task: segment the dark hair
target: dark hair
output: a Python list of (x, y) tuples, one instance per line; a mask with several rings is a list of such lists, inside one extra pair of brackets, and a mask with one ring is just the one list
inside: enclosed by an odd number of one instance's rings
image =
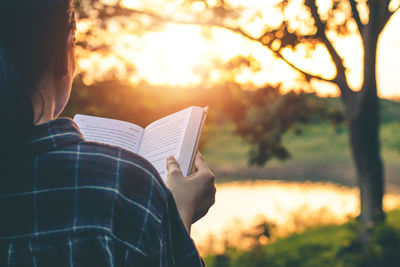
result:
[(31, 133), (34, 122), (33, 106), (32, 99), (35, 95), (40, 97), (37, 87), (44, 74), (49, 68), (51, 61), (55, 63), (55, 73), (60, 76), (65, 73), (65, 44), (73, 19), (72, 0), (0, 0), (0, 123), (1, 127), (0, 134), (0, 166), (5, 166), (15, 161), (18, 156), (23, 154), (25, 144)]

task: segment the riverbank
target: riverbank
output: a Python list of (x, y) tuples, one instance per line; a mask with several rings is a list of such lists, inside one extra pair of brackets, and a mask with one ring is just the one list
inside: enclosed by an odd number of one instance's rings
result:
[[(253, 229), (266, 223), (269, 227), (273, 227), (273, 234), (275, 238), (287, 236), (294, 233), (299, 233), (311, 227), (332, 224), (339, 225), (350, 221), (359, 214), (359, 192), (357, 188), (351, 188), (326, 182), (298, 182), (276, 181), (258, 181), (254, 182), (244, 181), (217, 184), (216, 204), (211, 208), (206, 216), (194, 224), (192, 228), (192, 235), (202, 254), (222, 253), (227, 245), (243, 249), (249, 248), (253, 242), (251, 238)], [(386, 194), (384, 198), (384, 207), (385, 211), (400, 209), (400, 194)]]
[(317, 267), (324, 266), (369, 267), (378, 266), (393, 267), (398, 266), (400, 259), (400, 218), (400, 210), (395, 210), (387, 213), (387, 217), (386, 222), (380, 225), (373, 230), (371, 246), (368, 249), (368, 253), (363, 253), (356, 237), (356, 223), (354, 221), (339, 225), (331, 225), (315, 227), (309, 229), (299, 234), (294, 234), (284, 238), (278, 239), (268, 244), (262, 244), (263, 234), (255, 236), (255, 242), (253, 246), (247, 250), (243, 251), (233, 247), (227, 247), (224, 253), (205, 256), (207, 266), (214, 267), (238, 267), (271, 266), (277, 267), (284, 266), (300, 266)]

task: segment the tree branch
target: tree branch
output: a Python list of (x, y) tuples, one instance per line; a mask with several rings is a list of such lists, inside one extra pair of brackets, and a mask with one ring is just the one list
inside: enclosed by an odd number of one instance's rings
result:
[[(391, 0), (381, 0), (377, 2), (372, 2), (369, 4), (370, 14), (370, 20), (371, 22), (371, 17), (375, 17), (374, 16), (379, 18), (380, 24), (378, 25), (379, 29), (379, 33), (383, 30), (390, 19), (394, 13), (396, 13), (400, 8), (400, 3), (395, 10), (391, 11), (390, 12), (389, 7)], [(381, 12), (378, 14), (373, 14), (373, 11), (371, 11), (371, 8), (379, 9)], [(375, 8), (378, 6), (380, 8)]]
[(389, 21), (389, 20), (392, 16), (393, 15), (398, 11), (400, 10), (400, 3), (399, 6), (394, 10), (390, 12), (389, 10), (388, 15), (386, 22)]
[[(307, 80), (313, 78), (321, 81), (330, 82), (336, 83), (334, 79), (329, 79), (319, 76), (308, 73), (296, 66), (285, 58), (280, 52), (272, 50), (271, 48), (267, 46), (276, 56), (282, 60), (288, 65), (295, 70), (299, 72), (305, 76)], [(265, 44), (262, 45), (266, 46)]]
[(129, 15), (136, 14), (148, 16), (161, 21), (172, 23), (187, 25), (195, 25), (213, 27), (222, 28), (241, 35), (249, 40), (258, 42), (269, 49), (275, 56), (283, 61), (292, 68), (297, 71), (304, 75), (308, 79), (316, 79), (321, 81), (330, 82), (336, 83), (335, 79), (329, 79), (316, 75), (307, 72), (298, 67), (293, 63), (286, 59), (279, 50), (275, 50), (269, 45), (263, 42), (261, 37), (257, 38), (252, 36), (246, 32), (241, 28), (228, 26), (220, 23), (212, 22), (189, 21), (185, 20), (181, 20), (163, 16), (149, 12), (140, 10), (119, 8), (115, 9), (116, 13), (110, 14), (105, 12), (100, 14), (103, 18), (112, 17), (116, 15), (120, 15), (124, 16)]
[(316, 4), (316, 0), (306, 0), (306, 5), (310, 8), (311, 14), (314, 19), (317, 30), (317, 35), (321, 40), (326, 47), (336, 67), (337, 72), (336, 76), (333, 80), (339, 87), (344, 98), (352, 92), (347, 82), (345, 74), (346, 69), (343, 63), (343, 60), (333, 46), (331, 42), (327, 37), (325, 30), (326, 30), (326, 24), (322, 21), (320, 16), (318, 12), (318, 8)]
[(363, 39), (363, 28), (364, 26), (361, 21), (360, 16), (360, 15), (357, 8), (357, 4), (355, 0), (349, 0), (351, 8), (352, 14), (352, 16), (356, 23), (361, 36)]

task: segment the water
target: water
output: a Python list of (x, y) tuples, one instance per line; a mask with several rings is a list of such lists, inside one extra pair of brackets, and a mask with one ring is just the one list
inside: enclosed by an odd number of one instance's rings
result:
[[(192, 236), (201, 252), (215, 252), (223, 249), (223, 244), (228, 240), (231, 244), (241, 247), (248, 245), (243, 238), (243, 231), (253, 228), (258, 221), (267, 220), (276, 225), (275, 234), (280, 237), (296, 231), (301, 231), (312, 225), (330, 224), (334, 223), (340, 224), (359, 214), (359, 192), (357, 188), (349, 188), (327, 183), (307, 183), (272, 181), (258, 181), (256, 182), (235, 182), (217, 185), (216, 203), (205, 217), (192, 226)], [(384, 198), (384, 209), (388, 211), (400, 207), (400, 195), (388, 194)]]

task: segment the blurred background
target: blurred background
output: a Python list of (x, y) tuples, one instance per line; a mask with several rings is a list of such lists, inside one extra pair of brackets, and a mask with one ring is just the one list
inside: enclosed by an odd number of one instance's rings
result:
[(201, 151), (216, 175), (217, 191), (216, 203), (205, 217), (193, 226), (193, 238), (209, 266), (399, 266), (400, 258), (400, 67), (400, 17), (398, 0), (131, 0), (76, 0), (76, 9), (78, 17), (77, 48), (77, 73), (70, 102), (62, 115), (72, 117), (77, 113), (106, 117), (128, 121), (144, 126), (156, 119), (192, 105), (209, 106), (210, 110), (201, 141)]

